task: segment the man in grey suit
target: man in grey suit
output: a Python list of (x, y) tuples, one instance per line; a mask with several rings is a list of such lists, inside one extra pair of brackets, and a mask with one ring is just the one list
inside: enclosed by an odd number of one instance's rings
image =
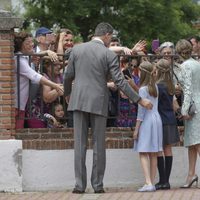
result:
[(151, 103), (148, 99), (143, 99), (129, 86), (128, 82), (124, 79), (119, 67), (118, 56), (107, 48), (112, 38), (113, 28), (110, 24), (104, 22), (97, 25), (94, 38), (92, 41), (74, 46), (72, 50), (64, 76), (64, 86), (65, 96), (70, 96), (68, 108), (69, 111), (73, 111), (74, 123), (74, 132), (75, 164), (75, 174), (76, 184), (73, 193), (84, 193), (86, 188), (87, 182), (86, 166), (85, 164), (87, 145), (89, 122), (91, 126), (93, 143), (93, 163), (91, 179), (91, 183), (95, 193), (104, 193), (103, 184), (103, 180), (105, 169), (105, 140), (106, 124), (108, 108), (108, 92), (107, 83), (109, 75), (115, 83), (133, 102), (137, 102), (148, 109), (153, 108)]

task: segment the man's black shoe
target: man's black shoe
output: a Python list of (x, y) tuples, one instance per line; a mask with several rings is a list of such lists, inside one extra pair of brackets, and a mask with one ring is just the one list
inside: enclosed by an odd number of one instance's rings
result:
[(102, 189), (94, 191), (94, 193), (105, 193), (104, 189)]
[(81, 194), (85, 193), (85, 191), (77, 190), (79, 189), (74, 188), (72, 192), (73, 193), (77, 194)]

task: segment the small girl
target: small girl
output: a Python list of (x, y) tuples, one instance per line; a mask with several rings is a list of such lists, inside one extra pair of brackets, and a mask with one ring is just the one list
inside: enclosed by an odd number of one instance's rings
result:
[[(142, 98), (146, 98), (150, 100), (153, 105), (152, 110), (148, 110), (144, 108), (139, 105), (138, 108), (137, 120), (133, 136), (134, 142), (134, 150), (139, 152), (140, 160), (144, 174), (145, 178), (145, 185), (138, 190), (139, 192), (154, 191), (156, 190), (154, 185), (154, 181), (156, 173), (157, 159), (157, 153), (162, 150), (162, 123), (161, 118), (158, 112), (158, 90), (153, 77), (153, 66), (149, 61), (145, 61), (140, 64), (139, 68), (140, 78), (140, 85), (139, 94)], [(150, 168), (148, 167), (150, 163)]]
[(170, 186), (169, 179), (171, 171), (173, 158), (172, 153), (172, 144), (178, 143), (180, 140), (178, 131), (176, 118), (173, 107), (173, 104), (175, 92), (175, 88), (171, 74), (171, 65), (169, 61), (169, 60), (164, 59), (160, 59), (156, 65), (156, 70), (157, 82), (159, 93), (159, 97), (158, 110), (160, 114), (162, 120), (163, 128), (163, 149), (164, 151), (159, 153), (157, 159), (157, 165), (159, 173), (159, 181), (155, 186), (157, 190), (160, 189), (170, 189)]
[(47, 120), (47, 127), (50, 128), (63, 128), (67, 127), (67, 124), (65, 119), (64, 118), (64, 112), (63, 105), (59, 103), (58, 103), (53, 106), (53, 112), (52, 110), (53, 115), (49, 114), (50, 113), (45, 113), (44, 116)]

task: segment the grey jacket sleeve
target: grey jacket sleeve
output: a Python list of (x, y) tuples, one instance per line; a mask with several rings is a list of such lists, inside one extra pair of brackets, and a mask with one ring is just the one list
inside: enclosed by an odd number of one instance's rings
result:
[(109, 69), (112, 79), (115, 83), (118, 88), (123, 91), (124, 94), (132, 101), (137, 103), (141, 98), (136, 91), (132, 89), (132, 88), (129, 84), (127, 80), (126, 81), (122, 74), (120, 70), (118, 58), (119, 57), (109, 50), (108, 49), (108, 53), (107, 57), (109, 65)]
[(74, 79), (75, 75), (74, 59), (74, 54), (72, 50), (70, 57), (69, 58), (68, 64), (65, 68), (64, 75), (64, 82), (63, 80), (64, 88), (64, 96), (66, 96), (70, 95), (72, 87), (72, 83)]

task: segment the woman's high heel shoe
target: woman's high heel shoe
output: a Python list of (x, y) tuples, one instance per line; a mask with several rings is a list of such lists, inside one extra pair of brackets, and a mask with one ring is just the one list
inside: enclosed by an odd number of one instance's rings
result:
[(197, 182), (196, 183), (196, 187), (198, 187), (198, 177), (196, 174), (194, 177), (193, 175), (192, 181), (191, 179), (190, 183), (184, 185), (179, 188), (186, 188), (184, 189), (189, 188), (193, 185), (193, 183)]

